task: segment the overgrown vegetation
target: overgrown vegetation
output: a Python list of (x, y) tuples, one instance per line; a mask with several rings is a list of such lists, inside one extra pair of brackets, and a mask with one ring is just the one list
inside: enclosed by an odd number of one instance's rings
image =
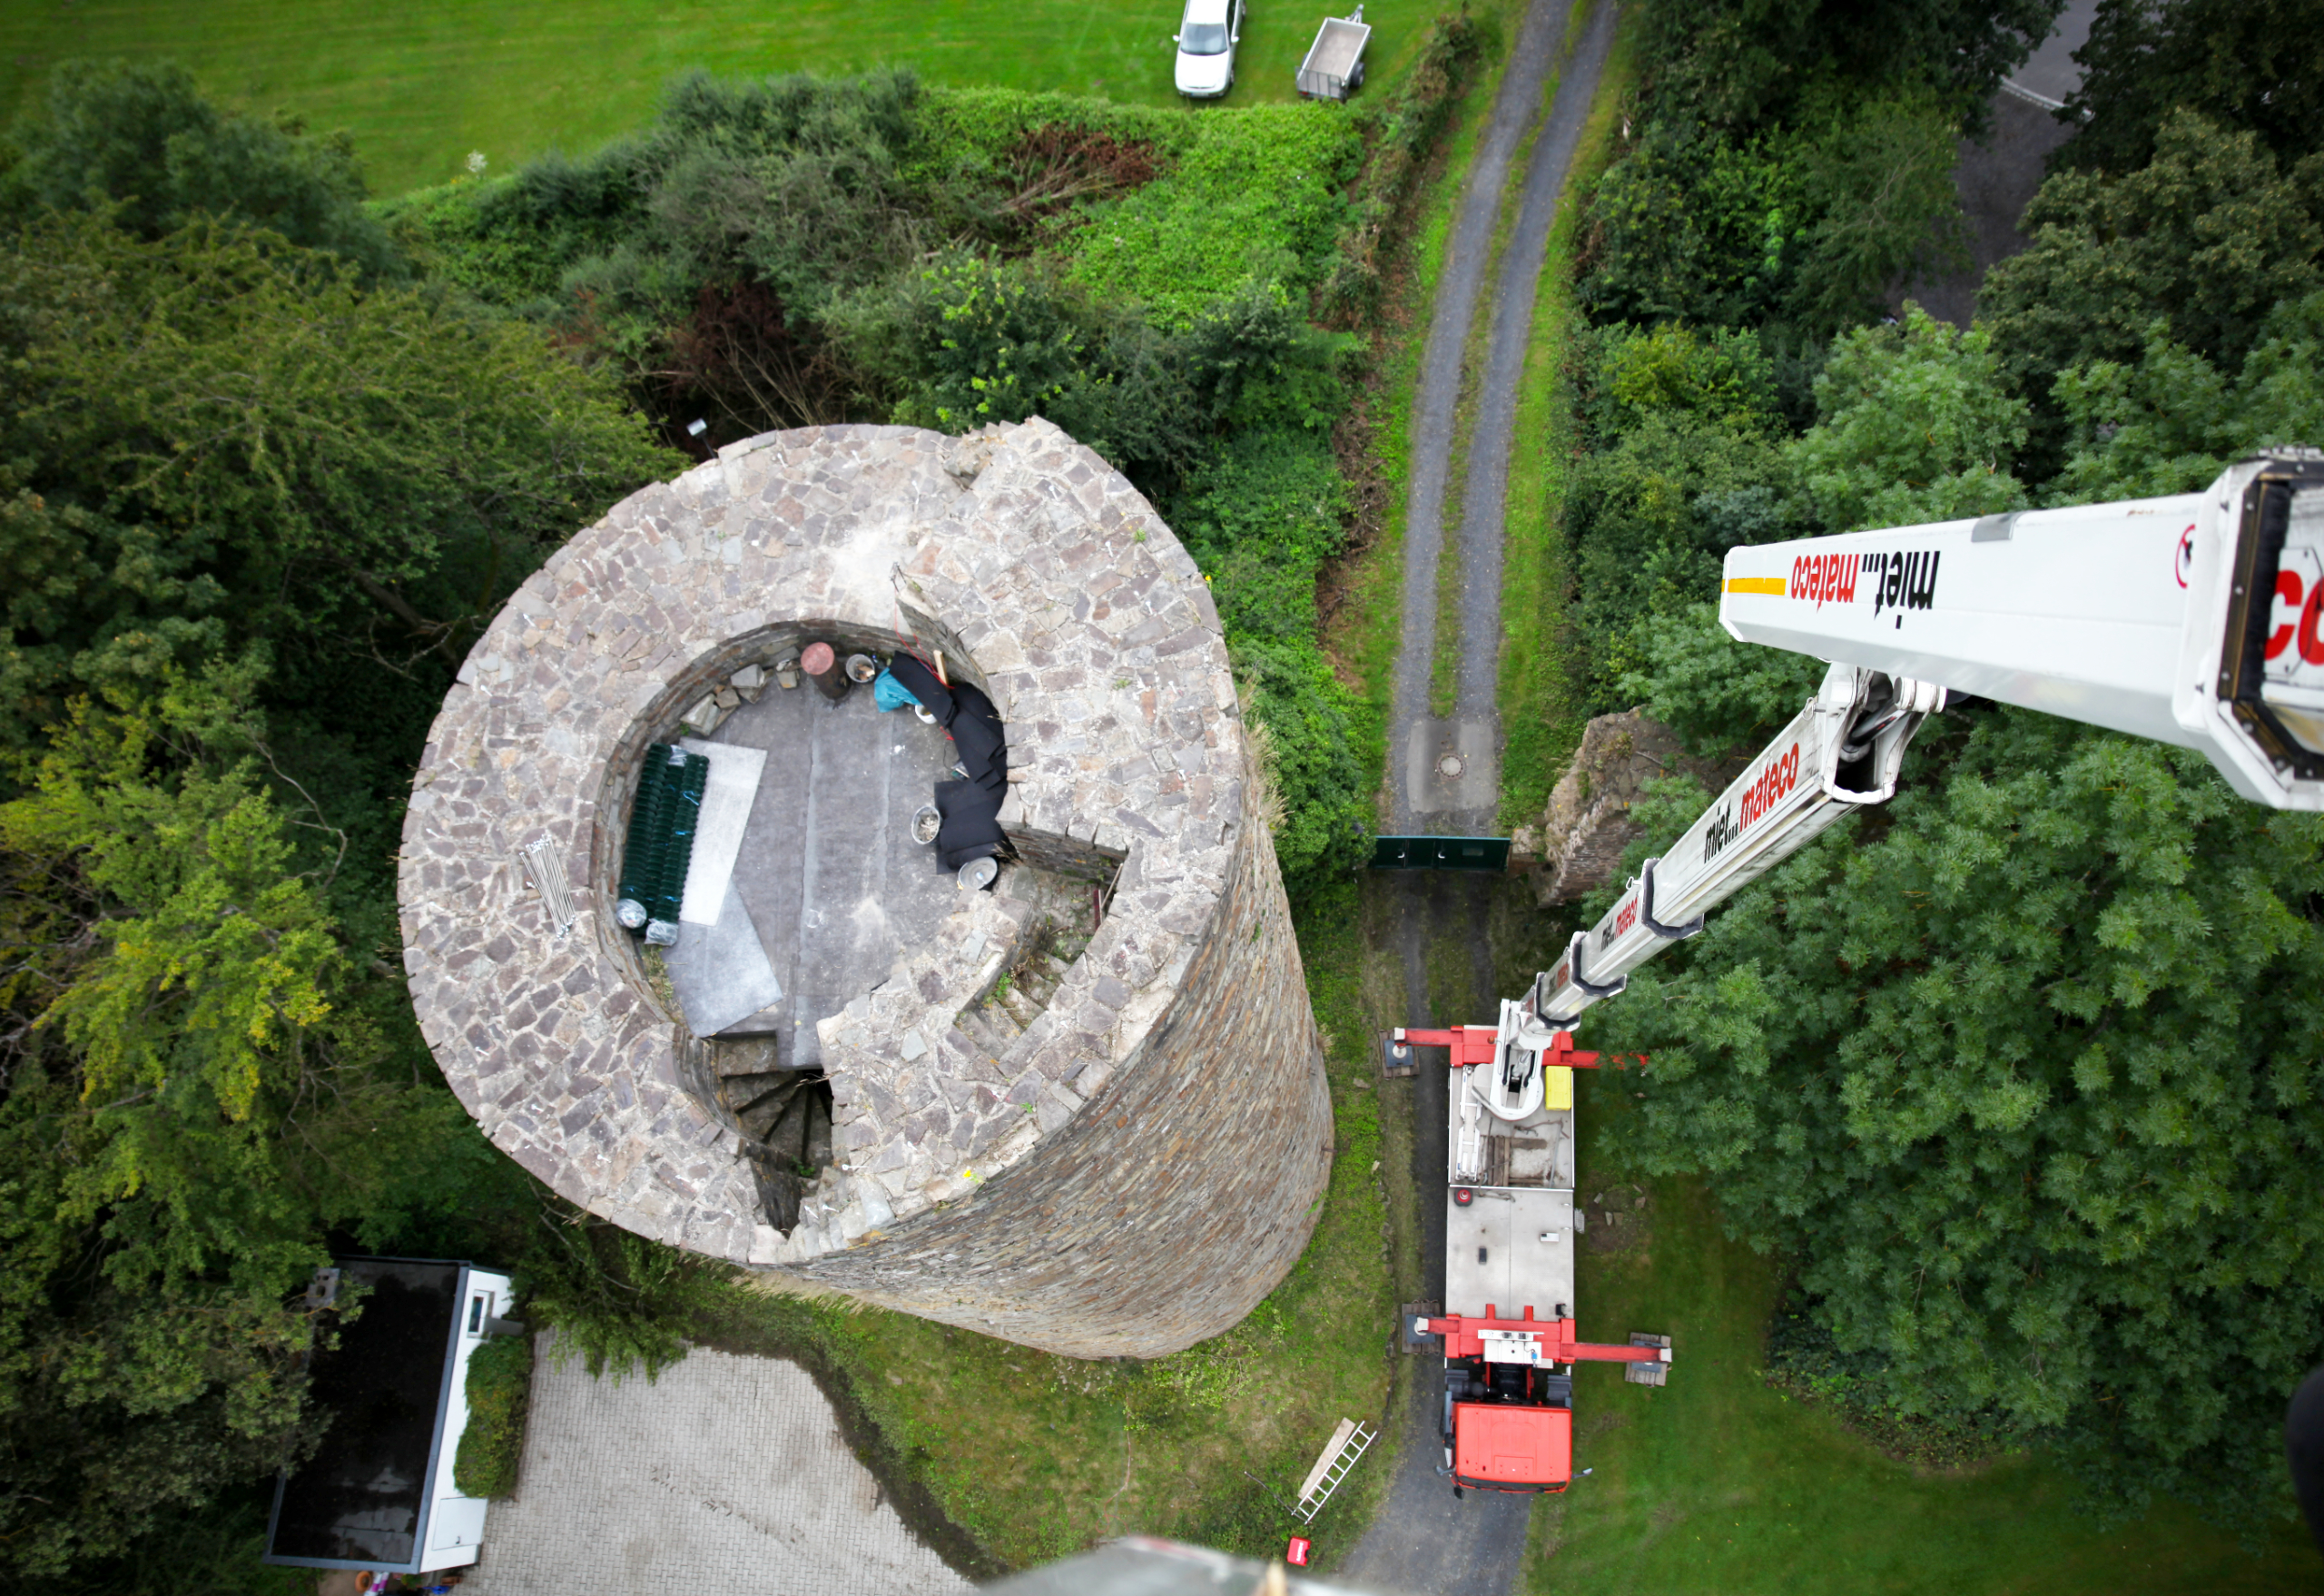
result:
[[(2324, 1353), (2324, 1234), (2286, 1194), (2324, 1148), (2306, 1037), (2324, 829), (2240, 803), (2198, 758), (2027, 713), (1989, 706), (1956, 712), (1921, 733), (1894, 803), (1826, 834), (1591, 1016), (1591, 1044), (1653, 1056), (1616, 1155), (1653, 1174), (1703, 1173), (1736, 1230), (1784, 1259), (1797, 1284), (1786, 1375), (1899, 1433), (2039, 1446), (2071, 1468), (2089, 1503), (2118, 1516), (2176, 1496), (2253, 1536), (2290, 1508), (2279, 1434), (2286, 1395)], [(2192, 93), (2195, 32), (2231, 10), (2250, 28), (2265, 7), (2102, 5), (2089, 153), (2072, 142), (2026, 216), (2033, 247), (1990, 272), (1974, 330), (1879, 307), (1946, 223), (1948, 201), (1903, 151), (1934, 152), (2049, 12), (1897, 10), (1899, 37), (1935, 28), (1955, 46), (1918, 64), (1849, 24), (1776, 74), (1758, 54), (1792, 35), (1753, 9), (1649, 5), (1648, 34), (1675, 41), (1639, 94), (1632, 147), (1597, 190), (1581, 295), (1599, 321), (1573, 362), (1584, 447), (1566, 499), (1581, 669), (1595, 710), (1643, 703), (1704, 754), (1743, 754), (1792, 714), (1822, 672), (1817, 662), (1730, 643), (1705, 601), (1733, 544), (2201, 487), (2237, 454), (2316, 432), (2319, 223), (2303, 137), (2270, 116), (2264, 85), (2226, 103)], [(1874, 205), (1819, 164), (1892, 136), (1888, 193)], [(1708, 794), (1679, 782), (1640, 810), (1658, 851), (1698, 814)], [(2192, 1365), (2158, 1349), (2197, 1343), (2223, 1350)]]
[(514, 1493), (521, 1463), (533, 1363), (533, 1349), (529, 1335), (494, 1336), (470, 1356), (464, 1390), (468, 1416), (455, 1455), (454, 1483), (460, 1493), (470, 1497), (500, 1498)]
[[(218, 111), (172, 70), (74, 67), (0, 153), (0, 568), (11, 576), (0, 684), (0, 923), (7, 937), (0, 1138), (14, 1148), (0, 1333), (0, 1531), (19, 1575), (134, 1591), (231, 1567), (266, 1476), (304, 1455), (330, 1421), (306, 1403), (303, 1360), (334, 1334), (300, 1289), (335, 1249), (478, 1256), (516, 1270), (526, 1318), (596, 1374), (656, 1373), (733, 1303), (721, 1269), (576, 1212), (491, 1148), (436, 1074), (403, 996), (391, 875), (409, 768), (477, 630), (553, 546), (634, 488), (681, 468), (684, 421), (704, 416), (714, 441), (804, 420), (903, 419), (955, 429), (1046, 413), (1115, 459), (1178, 524), (1209, 578), (1285, 808), (1277, 847), (1295, 892), (1320, 890), (1361, 850), (1378, 738), (1372, 713), (1335, 679), (1317, 644), (1314, 583), (1351, 519), (1331, 434), (1346, 409), (1353, 338), (1309, 319), (1316, 288), (1345, 261), (1338, 209), (1366, 148), (1358, 122), (1328, 104), (1193, 118), (1057, 95), (926, 90), (909, 75), (676, 84), (660, 120), (599, 154), (366, 207), (349, 143)], [(1265, 1427), (1287, 1383), (1361, 1413), (1378, 1406), (1370, 1145), (1349, 1128), (1320, 1251), (1250, 1326), (1150, 1370), (1098, 1374), (1108, 1435), (1179, 1449), (1206, 1484), (1184, 1504), (1157, 1489), (1149, 1518), (1257, 1550), (1278, 1527), (1226, 1458), (1290, 1476), (1315, 1443), (1305, 1406)], [(1125, 1526), (1073, 1503), (1028, 1540), (942, 1462), (928, 1476), (1014, 1557)], [(501, 1384), (479, 1393), (478, 1479), (510, 1467), (522, 1420)], [(1297, 1315), (1324, 1298), (1355, 1345), (1319, 1342)], [(1263, 1427), (1256, 1453), (1227, 1447), (1228, 1425)], [(1426, 92), (1392, 103), (1431, 126)]]

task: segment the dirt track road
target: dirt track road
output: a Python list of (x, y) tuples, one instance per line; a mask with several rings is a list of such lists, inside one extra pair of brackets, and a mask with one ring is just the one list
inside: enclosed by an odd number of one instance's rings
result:
[[(1496, 827), (1501, 729), (1496, 709), (1503, 518), (1516, 398), (1549, 232), (1613, 38), (1618, 0), (1598, 0), (1571, 38), (1567, 5), (1535, 0), (1523, 19), (1461, 198), (1430, 321), (1413, 413), (1400, 643), (1392, 709), (1390, 780), (1395, 827), (1408, 833), (1490, 834)], [(1336, 1577), (1376, 1591), (1423, 1596), (1502, 1596), (1512, 1589), (1523, 1559), (1531, 1498), (1475, 1492), (1457, 1500), (1440, 1473), (1440, 1382), (1415, 1367), (1404, 1402), (1397, 1473), (1384, 1507)], [(1483, 932), (1490, 880), (1432, 874), (1400, 877), (1391, 883), (1408, 1025), (1456, 1024), (1489, 1012), (1436, 1015), (1430, 1011), (1423, 954), (1431, 940), (1454, 939), (1466, 954), (1478, 1005), (1490, 1004), (1493, 957)], [(1442, 1298), (1446, 1082), (1441, 1072), (1423, 1069), (1416, 1083), (1413, 1134), (1426, 1296)], [(1458, 487), (1459, 665), (1453, 719), (1429, 714), (1445, 499)], [(1481, 310), (1489, 317), (1464, 481), (1452, 484), (1449, 464), (1471, 331)], [(1513, 160), (1539, 123), (1498, 271), (1489, 257)], [(1543, 119), (1542, 91), (1563, 56), (1554, 97)]]

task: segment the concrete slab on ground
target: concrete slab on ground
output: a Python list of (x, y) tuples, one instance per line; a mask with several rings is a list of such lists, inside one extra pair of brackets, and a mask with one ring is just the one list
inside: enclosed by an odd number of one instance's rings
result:
[(480, 1563), (464, 1578), (461, 1596), (885, 1596), (970, 1591), (971, 1585), (913, 1535), (841, 1435), (832, 1406), (806, 1371), (791, 1363), (696, 1349), (658, 1379), (594, 1380), (576, 1359), (560, 1369), (543, 1358), (537, 1369), (526, 1448), (517, 1495), (489, 1509)]
[(1415, 815), (1467, 813), (1484, 815), (1488, 825), (1498, 803), (1498, 729), (1492, 718), (1443, 720), (1428, 717), (1414, 720), (1405, 734), (1405, 784), (1410, 812)]
[(909, 823), (951, 766), (954, 746), (941, 728), (921, 723), (908, 710), (880, 712), (865, 687), (833, 704), (811, 688), (775, 689), (728, 716), (713, 741), (767, 751), (732, 877), (785, 996), (775, 1024), (780, 1068), (804, 1069), (822, 1062), (815, 1024), (884, 978), (901, 950), (930, 936), (958, 902), (952, 877), (940, 869), (933, 850), (911, 840)]

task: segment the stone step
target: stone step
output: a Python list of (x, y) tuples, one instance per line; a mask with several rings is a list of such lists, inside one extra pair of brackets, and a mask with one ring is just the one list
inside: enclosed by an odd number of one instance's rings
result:
[(711, 1039), (707, 1045), (713, 1071), (719, 1077), (749, 1076), (774, 1070), (778, 1068), (776, 1037), (773, 1034), (733, 1038), (722, 1037)]
[(772, 1093), (782, 1090), (795, 1083), (796, 1074), (787, 1071), (768, 1071), (756, 1074), (724, 1077), (719, 1083), (720, 1098), (731, 1113), (741, 1114)]
[(821, 1094), (800, 1092), (787, 1099), (779, 1116), (773, 1118), (759, 1135), (763, 1144), (778, 1163), (793, 1167), (804, 1158), (807, 1141), (811, 1102)]
[(788, 1084), (765, 1092), (747, 1109), (736, 1115), (738, 1122), (746, 1133), (754, 1138), (764, 1140), (777, 1122), (792, 1112), (797, 1101), (802, 1083), (795, 1076)]
[(1045, 1005), (1029, 996), (1021, 986), (1013, 986), (1000, 998), (998, 1007), (1005, 1011), (1015, 1021), (1019, 1032), (1032, 1024), (1044, 1010)]

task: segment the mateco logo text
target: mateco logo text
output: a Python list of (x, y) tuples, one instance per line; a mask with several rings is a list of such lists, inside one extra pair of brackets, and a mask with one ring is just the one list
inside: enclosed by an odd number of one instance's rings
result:
[[(1871, 603), (1876, 616), (1886, 611), (1928, 610), (1934, 606), (1940, 554), (1936, 550), (1806, 555), (1796, 557), (1781, 592), (1795, 599), (1821, 607), (1827, 603), (1854, 604), (1859, 599), (1859, 576), (1863, 577), (1863, 599)], [(1768, 590), (1775, 590), (1775, 579), (1765, 579)]]
[(1736, 841), (1797, 785), (1802, 747), (1796, 742), (1785, 754), (1768, 762), (1754, 781), (1740, 794), (1735, 810), (1721, 808), (1706, 831), (1703, 857), (1706, 863)]
[(1877, 616), (1882, 610), (1930, 610), (1934, 603), (1940, 555), (1935, 551), (1900, 551), (1864, 555), (1863, 568)]
[(1848, 603), (1855, 599), (1857, 575), (1864, 557), (1852, 554), (1802, 556), (1794, 560), (1787, 587), (1791, 596), (1804, 602), (1813, 602), (1820, 608), (1826, 602)]

